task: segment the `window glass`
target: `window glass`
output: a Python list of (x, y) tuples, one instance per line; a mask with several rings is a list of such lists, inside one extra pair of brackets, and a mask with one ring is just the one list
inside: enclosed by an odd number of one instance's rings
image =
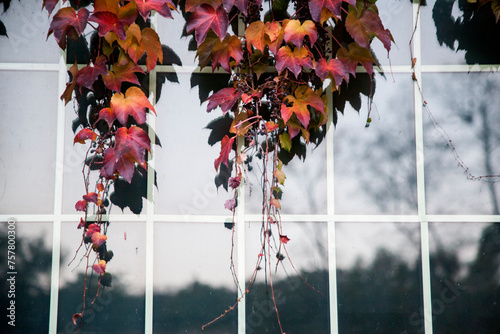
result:
[(479, 333), (495, 333), (500, 331), (500, 324), (498, 317), (500, 298), (498, 294), (500, 287), (499, 280), (500, 274), (498, 265), (500, 260), (500, 223), (429, 223), (431, 258), (430, 256), (431, 274), (432, 308), (433, 330), (437, 333), (451, 332), (456, 333), (464, 332), (464, 328)]
[[(168, 19), (158, 15), (158, 21), (157, 32), (162, 44), (168, 46), (171, 50), (170, 56), (173, 56), (174, 54), (182, 60), (182, 65), (185, 66), (194, 66), (198, 65), (198, 60), (195, 59), (196, 53), (196, 43), (192, 36), (184, 36), (186, 21), (180, 13), (173, 11), (172, 12), (173, 19)], [(173, 61), (170, 61), (171, 64), (167, 61), (168, 66), (172, 64), (181, 65)]]
[[(280, 332), (274, 305), (276, 303), (281, 324), (284, 332), (313, 333), (324, 333), (329, 332), (329, 310), (327, 224), (316, 222), (282, 222), (283, 228), (282, 233), (290, 239), (285, 249), (281, 249), (283, 260), (279, 262), (273, 254), (278, 254), (279, 236), (275, 230), (271, 242), (271, 259), (261, 256), (261, 223), (248, 223), (245, 230), (246, 240), (246, 285), (256, 271), (255, 280), (246, 299), (246, 333), (253, 333)], [(272, 268), (269, 271), (269, 261)], [(272, 296), (274, 290), (274, 302)]]
[(419, 224), (415, 223), (349, 223), (336, 223), (338, 309), (339, 333), (418, 333), (423, 331), (423, 326), (420, 244)]
[[(113, 251), (114, 257), (107, 263), (106, 271), (112, 275), (111, 287), (100, 286), (99, 293), (96, 298), (99, 277), (90, 267), (87, 275), (86, 282), (89, 287), (85, 295), (86, 315), (83, 320), (85, 330), (97, 333), (120, 333), (127, 332), (139, 333), (144, 331), (145, 301), (145, 258), (146, 254), (145, 239), (145, 223), (112, 222), (107, 232), (108, 239), (106, 243), (108, 251)], [(82, 311), (85, 276), (87, 261), (84, 256), (84, 245), (77, 251), (82, 237), (81, 230), (77, 230), (78, 222), (69, 222), (62, 225), (61, 238), (61, 257), (58, 320), (58, 332), (77, 332), (78, 327), (73, 324), (72, 315)], [(93, 265), (95, 256), (91, 252), (89, 266)]]
[(498, 207), (499, 203), (498, 194), (500, 190), (497, 178), (485, 178), (481, 180), (472, 180), (471, 176), (499, 175), (500, 171), (496, 162), (500, 160), (500, 130), (494, 125), (500, 122), (497, 107), (500, 102), (498, 91), (500, 84), (500, 75), (495, 73), (447, 73), (445, 74), (427, 74), (423, 75), (424, 95), (428, 108), (424, 108), (425, 161), (426, 191), (426, 206), (428, 214), (499, 214)]
[(0, 124), (0, 136), (1, 140), (0, 151), (0, 213), (52, 213), (54, 208), (54, 187), (57, 110), (58, 95), (57, 90), (58, 77), (56, 72), (0, 71), (0, 91), (3, 98), (0, 99), (0, 109), (2, 113), (2, 120)]
[[(280, 201), (281, 209), (288, 214), (325, 214), (327, 210), (326, 203), (326, 148), (323, 142), (316, 148), (312, 143), (305, 153), (306, 158), (303, 160), (296, 156), (288, 164), (283, 166), (282, 170), (285, 174), (286, 178), (284, 185), (280, 186), (283, 192)], [(260, 214), (262, 211), (262, 160), (254, 157), (250, 165), (252, 170), (247, 170), (246, 174), (247, 178), (245, 186), (247, 200), (245, 210), (247, 213)], [(272, 163), (268, 167), (269, 173), (268, 177), (272, 177)]]
[(463, 1), (449, 0), (428, 0), (426, 6), (421, 7), (421, 20), (420, 25), (421, 31), (422, 63), (426, 65), (467, 64), (494, 64), (500, 62), (499, 41), (500, 25), (496, 24), (490, 5), (483, 6), (474, 15), (470, 11), (471, 7), (476, 6)]
[[(4, 314), (0, 328), (3, 328), (2, 333), (25, 333), (48, 332), (49, 322), (52, 251), (52, 223), (32, 222), (16, 222), (12, 224), (2, 221), (0, 225), (0, 244), (3, 248), (0, 254), (0, 259), (3, 269), (0, 275), (0, 286), (2, 293), (0, 298)], [(9, 258), (11, 262), (7, 262), (7, 256), (13, 255), (8, 250), (7, 245), (11, 245), (10, 240), (14, 240), (14, 251), (15, 259)], [(15, 319), (9, 318), (10, 311), (6, 310), (13, 300), (15, 309), (14, 313)], [(15, 239), (8, 238), (8, 231), (15, 231)], [(8, 270), (7, 264), (11, 265), (12, 261), (15, 266), (14, 270)], [(15, 327), (6, 324), (14, 319)], [(15, 229), (8, 229), (8, 226), (15, 226)], [(13, 276), (8, 272), (16, 272)]]
[[(412, 5), (410, 1), (398, 0), (400, 1), (388, 0), (379, 0), (375, 3), (379, 10), (379, 14), (382, 22), (385, 28), (390, 30), (394, 40), (388, 59), (387, 55), (387, 51), (379, 40), (375, 38), (371, 46), (373, 51), (381, 65), (407, 65), (411, 63), (411, 58), (408, 45), (413, 30), (412, 23)], [(384, 67), (385, 71), (390, 71), (389, 67)]]
[(366, 128), (368, 107), (366, 97), (358, 101), (361, 106), (358, 113), (350, 106), (346, 108), (343, 116), (339, 114), (338, 124), (335, 130), (335, 212), (339, 214), (416, 214), (416, 185), (414, 125), (412, 84), (409, 76), (394, 74), (395, 82), (389, 77), (376, 76), (374, 98), (370, 117), (373, 122)]
[(21, 62), (44, 63), (57, 63), (59, 56), (59, 48), (52, 34), (47, 41), (47, 33), (49, 29), (50, 22), (46, 11), (41, 9), (42, 5), (41, 1), (9, 1), (10, 5), (8, 10), (0, 15), (0, 19), (6, 27), (8, 38), (5, 36), (0, 36), (0, 61), (5, 62)]
[[(231, 230), (226, 228), (223, 223), (156, 223), (154, 227), (154, 291), (153, 324), (155, 333), (201, 333), (201, 327), (216, 318), (237, 301), (236, 289), (230, 269)], [(237, 309), (206, 328), (204, 332), (211, 333), (235, 333), (237, 326)]]
[(184, 214), (229, 214), (228, 210), (224, 209), (224, 201), (230, 198), (229, 193), (225, 197), (223, 188), (219, 188), (219, 194), (214, 181), (216, 174), (214, 167), (214, 161), (220, 154), (220, 142), (211, 147), (208, 143), (210, 131), (206, 126), (221, 113), (217, 108), (210, 114), (206, 114), (206, 103), (200, 106), (199, 89), (206, 89), (206, 83), (212, 81), (212, 76), (220, 75), (203, 75), (206, 80), (202, 85), (190, 89), (190, 74), (178, 74), (179, 83), (171, 83), (166, 81), (162, 88), (160, 100), (155, 108), (158, 116), (156, 120), (156, 131), (159, 135), (163, 147), (156, 147), (155, 154), (156, 158), (155, 165), (158, 187), (155, 197), (155, 213)]

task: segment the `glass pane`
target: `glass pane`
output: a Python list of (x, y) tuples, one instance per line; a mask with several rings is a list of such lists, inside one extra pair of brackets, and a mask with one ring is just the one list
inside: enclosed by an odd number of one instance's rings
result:
[(433, 329), (435, 333), (498, 333), (500, 329), (500, 321), (498, 317), (500, 310), (500, 287), (499, 280), (500, 274), (498, 264), (500, 260), (500, 223), (495, 223), (429, 223), (431, 259), (430, 257), (431, 273), (432, 309)]
[[(30, 222), (17, 222), (12, 220), (8, 222), (4, 221), (0, 222), (0, 246), (2, 250), (0, 254), (0, 263), (2, 267), (0, 274), (0, 286), (2, 293), (0, 297), (4, 315), (1, 327), (3, 333), (31, 333), (48, 332), (49, 321), (52, 250), (52, 223)], [(8, 231), (15, 231), (15, 239), (12, 232), (8, 235)], [(8, 252), (12, 244), (15, 248)]]
[[(327, 209), (326, 204), (326, 178), (326, 147), (324, 142), (317, 147), (312, 144), (307, 148), (305, 160), (301, 160), (297, 155), (288, 165), (283, 166), (283, 171), (286, 175), (286, 179), (283, 186), (280, 186), (283, 192), (280, 201), (282, 210), (288, 214), (326, 214)], [(245, 209), (247, 213), (260, 214), (262, 211), (262, 160), (254, 157), (251, 164), (252, 170), (246, 172), (247, 182), (245, 185), (246, 195)], [(271, 170), (272, 166), (270, 163), (267, 170)], [(272, 176), (272, 172), (269, 172), (268, 178)]]
[[(271, 240), (270, 259), (265, 256), (260, 256), (262, 248), (260, 223), (248, 223), (245, 230), (246, 240), (246, 280), (247, 284), (255, 271), (256, 276), (246, 300), (246, 333), (269, 333), (280, 332), (274, 305), (275, 301), (279, 313), (279, 317), (284, 332), (311, 333), (328, 333), (330, 324), (329, 311), (327, 223), (307, 222), (283, 222), (283, 229), (281, 233), (290, 239), (286, 246), (286, 251), (281, 250), (284, 259), (278, 263), (277, 258), (273, 255), (278, 253), (278, 232), (273, 231), (274, 236)], [(272, 282), (268, 277), (272, 274)], [(272, 296), (274, 290), (274, 301)]]
[(339, 214), (416, 214), (416, 189), (415, 148), (412, 81), (408, 75), (395, 75), (395, 82), (389, 77), (376, 76), (376, 86), (371, 114), (372, 121), (370, 126), (366, 128), (368, 107), (363, 100), (359, 114), (351, 106), (347, 107), (343, 115), (339, 115), (338, 123), (335, 130), (335, 212)]
[[(170, 55), (174, 54), (181, 59), (181, 64), (174, 62), (170, 62), (177, 65), (190, 66), (196, 66), (199, 60), (195, 59), (196, 53), (196, 43), (191, 36), (183, 36), (183, 33), (186, 22), (182, 15), (178, 12), (172, 11), (173, 19), (164, 18), (158, 15), (158, 25), (157, 30), (161, 43), (167, 46), (174, 52)], [(193, 49), (189, 50), (190, 42)]]
[(493, 64), (500, 63), (500, 25), (495, 23), (495, 18), (491, 10), (491, 5), (484, 5), (478, 12), (471, 15), (470, 8), (478, 6), (475, 4), (471, 5), (464, 1), (450, 0), (428, 0), (426, 6), (421, 7), (421, 23), (420, 21), (422, 52), (422, 64), (427, 65), (456, 64)]
[[(230, 270), (231, 230), (224, 227), (223, 223), (212, 224), (208, 223), (156, 223), (155, 227), (154, 282), (154, 298), (153, 317), (155, 333), (201, 333), (201, 327), (216, 318), (237, 301), (236, 287)], [(235, 333), (237, 326), (237, 311), (236, 309), (206, 328), (202, 333)]]
[[(76, 213), (75, 206), (77, 201), (82, 200), (82, 196), (86, 194), (85, 185), (82, 171), (85, 158), (90, 146), (90, 140), (83, 144), (77, 143), (73, 144), (73, 139), (75, 135), (73, 129), (78, 120), (78, 110), (74, 107), (72, 102), (67, 104), (66, 111), (65, 138), (63, 180), (63, 213), (72, 214)], [(136, 213), (146, 213), (147, 179), (147, 174), (142, 175), (136, 172), (130, 184), (122, 179), (114, 181), (115, 185), (111, 186), (110, 194), (112, 203), (119, 203), (123, 208), (123, 213), (129, 214)], [(95, 187), (100, 175), (99, 170), (92, 170), (89, 175), (89, 192), (97, 191)], [(119, 199), (115, 200), (113, 193), (117, 182), (123, 190)], [(122, 209), (118, 205), (112, 204), (108, 212), (111, 213), (122, 213)], [(87, 158), (90, 162), (94, 154), (90, 151)], [(76, 133), (82, 129), (81, 126), (76, 129)], [(86, 177), (89, 169), (85, 169)], [(94, 213), (89, 211), (89, 214)]]
[(415, 223), (351, 223), (336, 223), (337, 275), (339, 330), (340, 334), (349, 333), (423, 333), (422, 297), (420, 243), (419, 225)]
[[(378, 0), (376, 4), (379, 10), (380, 17), (385, 28), (390, 30), (395, 42), (392, 44), (388, 60), (387, 55), (387, 51), (379, 40), (375, 38), (371, 46), (373, 51), (381, 65), (406, 65), (411, 64), (411, 58), (408, 45), (413, 30), (412, 21), (412, 5), (410, 1)], [(391, 68), (384, 68), (388, 74)]]
[[(145, 256), (146, 252), (145, 239), (145, 223), (112, 222), (109, 226), (107, 232), (107, 249), (113, 251), (114, 255), (111, 261), (107, 263), (106, 269), (112, 276), (112, 287), (101, 287), (96, 299), (96, 290), (99, 277), (90, 267), (87, 278), (88, 289), (85, 297), (86, 309), (82, 330), (86, 332), (99, 333), (144, 333), (145, 313)], [(85, 276), (85, 268), (88, 262), (84, 256), (84, 246), (77, 252), (82, 237), (81, 230), (77, 230), (77, 221), (62, 224), (61, 239), (61, 259), (58, 320), (58, 332), (77, 332), (78, 327), (73, 324), (72, 315), (82, 311)], [(94, 265), (94, 252), (90, 257), (89, 266)], [(90, 305), (95, 298), (94, 307)]]
[[(216, 174), (213, 162), (220, 154), (220, 142), (211, 147), (208, 143), (210, 132), (206, 127), (213, 120), (218, 117), (219, 110), (215, 110), (209, 115), (206, 111), (206, 102), (200, 107), (199, 89), (207, 89), (206, 80), (203, 87), (190, 88), (190, 75), (179, 74), (179, 84), (167, 82), (163, 85), (161, 97), (156, 107), (158, 116), (156, 122), (156, 132), (160, 139), (162, 147), (157, 146), (155, 152), (156, 156), (155, 167), (157, 171), (157, 180), (158, 186), (155, 198), (155, 213), (184, 214), (230, 214), (228, 210), (224, 209), (224, 201), (232, 197), (219, 187), (219, 194), (214, 182)], [(214, 75), (202, 75), (210, 83)]]
[(57, 110), (58, 95), (57, 91), (58, 83), (58, 73), (43, 72), (0, 71), (0, 109), (2, 113), (2, 120), (0, 124), (0, 183), (0, 213), (53, 213), (54, 186)]
[(5, 36), (0, 36), (0, 62), (21, 62), (44, 63), (57, 63), (59, 56), (59, 48), (52, 34), (47, 40), (47, 33), (49, 29), (50, 20), (46, 11), (41, 9), (43, 4), (39, 1), (9, 1), (10, 5), (8, 10), (0, 15), (0, 19), (6, 27), (8, 38)]
[(428, 214), (499, 214), (499, 187), (498, 178), (484, 178), (480, 181), (471, 179), (473, 176), (500, 175), (500, 170), (497, 164), (500, 158), (500, 131), (497, 125), (500, 119), (497, 109), (500, 102), (500, 97), (497, 92), (500, 87), (500, 75), (493, 73), (448, 73), (444, 74), (427, 74), (423, 76), (424, 95), (429, 109), (424, 109), (424, 114), (426, 197), (426, 206)]

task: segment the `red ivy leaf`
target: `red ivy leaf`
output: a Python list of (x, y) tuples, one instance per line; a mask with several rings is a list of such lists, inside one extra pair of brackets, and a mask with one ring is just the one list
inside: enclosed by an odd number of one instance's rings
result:
[(326, 8), (332, 12), (332, 14), (339, 18), (341, 17), (341, 10), (342, 2), (346, 2), (350, 4), (356, 8), (356, 0), (309, 0), (309, 7), (311, 16), (316, 22), (320, 22), (322, 9)]
[(310, 114), (308, 106), (310, 106), (324, 114), (324, 104), (322, 99), (309, 87), (304, 85), (298, 87), (294, 93), (295, 96), (287, 96), (286, 99), (289, 103), (293, 103), (291, 107), (287, 107), (285, 103), (282, 104), (281, 109), (281, 115), (284, 122), (287, 123), (291, 116), (295, 114), (305, 129), (308, 127), (310, 119)]
[(217, 36), (222, 40), (226, 35), (229, 22), (227, 14), (223, 7), (221, 6), (216, 9), (210, 5), (204, 4), (196, 8), (194, 12), (190, 17), (186, 27), (187, 34), (195, 30), (195, 37), (198, 46), (204, 41), (207, 34), (210, 29), (214, 31)]
[(219, 157), (215, 160), (214, 165), (214, 166), (217, 171), (221, 163), (226, 164), (224, 165), (228, 166), (228, 157), (230, 152), (231, 152), (235, 137), (233, 137), (229, 138), (227, 134), (221, 141), (221, 151)]
[(285, 235), (280, 235), (280, 241), (285, 244), (287, 244), (290, 239)]
[(286, 43), (291, 42), (296, 46), (301, 49), (303, 42), (305, 36), (309, 36), (310, 42), (312, 46), (316, 42), (318, 33), (315, 25), (313, 21), (307, 20), (302, 23), (298, 20), (286, 20), (283, 22), (284, 32), (284, 39)]
[(206, 100), (209, 101), (207, 108), (207, 112), (211, 111), (218, 106), (220, 106), (224, 115), (231, 109), (240, 97), (242, 93), (237, 91), (232, 87), (224, 88), (213, 94)]
[(111, 31), (115, 32), (119, 38), (119, 39), (124, 40), (126, 37), (125, 29), (125, 25), (123, 21), (119, 20), (117, 15), (111, 12), (107, 11), (98, 11), (91, 15), (88, 20), (96, 23), (100, 26), (98, 28), (99, 36), (102, 37)]
[(74, 144), (78, 143), (83, 144), (85, 143), (85, 140), (90, 139), (93, 141), (95, 141), (97, 137), (97, 134), (90, 129), (88, 128), (84, 128), (77, 133), (74, 138)]
[(337, 59), (331, 59), (328, 63), (325, 58), (321, 58), (316, 64), (315, 69), (317, 76), (324, 80), (328, 77), (332, 77), (334, 80), (335, 87), (338, 88), (342, 82), (345, 77), (348, 83), (349, 74), (341, 61)]
[(376, 61), (372, 54), (370, 50), (359, 46), (355, 41), (349, 44), (347, 50), (344, 46), (337, 51), (337, 59), (341, 61), (345, 67), (347, 72), (355, 76), (356, 74), (356, 67), (359, 61), (365, 68), (368, 74), (371, 76), (373, 72), (373, 65)]
[(83, 86), (91, 90), (93, 84), (97, 79), (99, 75), (107, 74), (106, 64), (106, 60), (105, 56), (101, 55), (95, 61), (94, 66), (87, 65), (87, 66), (80, 69), (76, 78), (76, 84), (79, 88)]
[(102, 76), (103, 82), (107, 88), (116, 92), (119, 92), (121, 88), (121, 84), (124, 82), (129, 82), (137, 85), (141, 85), (140, 84), (136, 75), (135, 72), (144, 73), (141, 67), (129, 61), (125, 65), (121, 65), (113, 64), (113, 71), (106, 71), (107, 74)]
[(376, 36), (381, 41), (388, 52), (390, 51), (391, 46), (392, 36), (389, 30), (385, 29), (377, 12), (376, 6), (372, 5), (366, 9), (362, 10), (359, 16), (355, 8), (351, 8), (347, 16), (345, 25), (346, 29), (356, 42), (362, 47), (370, 50), (370, 43), (372, 36)]
[(91, 192), (86, 195), (83, 196), (83, 200), (97, 204), (98, 194), (94, 192)]
[(212, 56), (212, 68), (214, 71), (218, 63), (221, 65), (223, 69), (229, 72), (231, 71), (229, 61), (231, 56), (235, 61), (236, 65), (239, 64), (243, 56), (243, 52), (240, 40), (237, 36), (231, 36), (227, 35), (223, 41), (216, 40), (211, 54)]
[(171, 0), (143, 0), (136, 0), (136, 4), (138, 8), (139, 14), (143, 17), (145, 21), (149, 18), (151, 10), (154, 10), (164, 17), (168, 18), (172, 18), (171, 12), (171, 8), (176, 8)]
[(128, 182), (130, 183), (132, 179), (134, 173), (135, 167), (135, 163), (134, 159), (129, 153), (119, 157), (116, 157), (113, 148), (108, 148), (104, 153), (104, 159), (103, 166), (101, 169), (101, 175), (108, 179), (114, 179), (114, 175), (116, 171)]
[(282, 46), (279, 50), (276, 62), (276, 68), (280, 73), (286, 68), (293, 72), (296, 78), (302, 70), (302, 67), (313, 68), (312, 57), (311, 53), (308, 49), (304, 47), (300, 48), (296, 48), (292, 51), (289, 46)]
[(120, 6), (120, 2), (116, 0), (95, 0), (94, 8), (94, 12), (109, 12), (116, 15), (117, 19), (125, 25), (129, 25), (133, 23), (136, 19), (138, 15), (138, 9), (135, 1), (129, 1), (125, 6)]
[(122, 127), (117, 130), (115, 137), (115, 142), (114, 155), (118, 158), (128, 153), (134, 160), (140, 164), (144, 164), (145, 160), (145, 152), (146, 150), (150, 151), (150, 139), (146, 132), (142, 129), (136, 126), (133, 126), (128, 129), (126, 127)]
[(69, 7), (65, 7), (60, 9), (55, 15), (50, 25), (47, 37), (54, 33), (54, 36), (57, 42), (62, 49), (66, 49), (66, 36), (76, 39), (82, 34), (86, 26), (89, 14), (89, 12), (86, 8), (82, 8), (77, 12), (73, 8)]
[(255, 21), (250, 24), (247, 28), (245, 34), (247, 42), (247, 49), (251, 51), (251, 43), (254, 47), (264, 53), (265, 46), (268, 45), (270, 50), (274, 54), (278, 54), (278, 48), (280, 47), (283, 40), (283, 30), (280, 24), (276, 22), (266, 22), (265, 24), (261, 21)]
[(207, 4), (213, 7), (213, 8), (217, 8), (222, 5), (223, 1), (221, 0), (186, 0), (185, 7), (185, 11), (188, 12), (193, 12), (199, 7), (204, 4)]
[(82, 317), (82, 314), (80, 313), (76, 313), (72, 316), (72, 320), (75, 326), (76, 324), (77, 326), (77, 320)]
[(86, 235), (87, 237), (91, 237), (94, 233), (100, 233), (101, 230), (99, 225), (94, 223), (89, 225), (87, 231), (86, 230)]
[(75, 209), (78, 211), (85, 211), (87, 206), (87, 202), (85, 200), (82, 200), (78, 201), (75, 205)]
[(99, 120), (104, 119), (107, 123), (110, 129), (113, 123), (116, 119), (116, 115), (113, 109), (111, 108), (104, 108), (100, 110), (99, 115)]
[(154, 109), (148, 99), (139, 87), (129, 87), (125, 93), (125, 95), (121, 93), (116, 93), (112, 96), (110, 104), (114, 111), (118, 120), (122, 125), (127, 125), (128, 117), (131, 116), (135, 119), (138, 124), (143, 124), (146, 120), (146, 113), (145, 109), (148, 108), (156, 114)]
[(96, 246), (97, 247), (101, 246), (107, 239), (107, 236), (105, 235), (103, 235), (99, 232), (95, 232), (97, 233), (93, 233), (91, 239), (92, 240), (92, 244)]
[(93, 269), (96, 273), (101, 275), (105, 273), (106, 267), (106, 261), (104, 260), (100, 260), (98, 264), (93, 265)]
[[(56, 5), (59, 1), (60, 0), (43, 0), (42, 9), (44, 8), (48, 11), (49, 17), (52, 13), (52, 12)], [(4, 8), (5, 10), (5, 5)]]

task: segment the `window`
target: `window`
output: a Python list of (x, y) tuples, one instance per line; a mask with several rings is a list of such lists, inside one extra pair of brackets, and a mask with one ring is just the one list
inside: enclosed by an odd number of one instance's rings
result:
[[(295, 161), (288, 166), (282, 214), (286, 234), (290, 237), (289, 254), (297, 271), (319, 294), (302, 282), (289, 262), (275, 274), (280, 317), (286, 331), (301, 333), (492, 333), (500, 330), (498, 290), (500, 247), (499, 177), (476, 179), (472, 176), (499, 175), (500, 139), (497, 92), (500, 85), (498, 50), (485, 48), (496, 44), (458, 31), (439, 32), (448, 13), (452, 19), (463, 14), (456, 1), (446, 8), (441, 0), (430, 0), (419, 11), (418, 2), (381, 0), (377, 3), (384, 23), (396, 40), (389, 63), (382, 45), (374, 41), (374, 49), (383, 69), (376, 74), (371, 126), (367, 127), (368, 98), (353, 98), (319, 147), (309, 149), (304, 163)], [(154, 147), (155, 178), (149, 176), (141, 214), (114, 206), (110, 213), (109, 248), (116, 252), (107, 269), (114, 275), (113, 288), (105, 290), (94, 303), (93, 316), (84, 326), (95, 333), (196, 333), (235, 302), (239, 294), (230, 270), (231, 230), (224, 227), (232, 219), (222, 203), (230, 196), (214, 185), (213, 162), (219, 151), (206, 143), (211, 130), (205, 128), (217, 111), (207, 114), (205, 100), (213, 85), (225, 85), (227, 73), (197, 68), (194, 51), (188, 51), (189, 38), (182, 37), (183, 18), (175, 12), (173, 21), (154, 16), (151, 23), (170, 50), (168, 60), (151, 72), (147, 80), (159, 116), (148, 123), (155, 129), (163, 145)], [(0, 197), (1, 245), (6, 245), (9, 222), (16, 225), (16, 329), (20, 332), (72, 333), (76, 330), (70, 317), (81, 310), (84, 264), (74, 255), (81, 236), (76, 229), (80, 216), (73, 208), (83, 191), (81, 176), (82, 146), (72, 145), (74, 109), (58, 100), (65, 87), (71, 55), (60, 53), (52, 37), (45, 41), (49, 22), (39, 3), (12, 1), (10, 9), (1, 16), (10, 38), (0, 37), (0, 139)], [(243, 288), (256, 264), (260, 223), (257, 176), (250, 171), (243, 201), (238, 205), (235, 256), (236, 270)], [(226, 317), (206, 329), (207, 333), (259, 333), (276, 330), (277, 322), (266, 295), (264, 277), (260, 274), (249, 295)], [(413, 70), (408, 44), (418, 17), (413, 39), (413, 56), (418, 60)], [(357, 76), (361, 85), (370, 81), (361, 67)], [(87, 291), (86, 303), (91, 303), (96, 291)], [(7, 271), (1, 270), (2, 286), (7, 283)], [(196, 123), (183, 124), (186, 113)], [(197, 160), (185, 161), (186, 151)], [(6, 250), (0, 252), (3, 264)]]

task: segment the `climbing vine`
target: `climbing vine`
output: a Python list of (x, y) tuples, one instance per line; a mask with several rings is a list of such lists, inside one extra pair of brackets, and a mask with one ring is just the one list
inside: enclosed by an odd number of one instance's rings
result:
[[(260, 268), (265, 267), (272, 287), (272, 273), (288, 256), (286, 245), (291, 240), (284, 232), (280, 216), (283, 188), (286, 178), (284, 165), (296, 157), (304, 158), (303, 147), (309, 144), (320, 144), (328, 122), (336, 122), (336, 110), (329, 114), (328, 97), (341, 100), (351, 80), (356, 80), (356, 66), (362, 65), (371, 78), (376, 61), (370, 49), (373, 40), (378, 39), (389, 53), (393, 37), (382, 23), (374, 0), (190, 0), (177, 4), (169, 0), (90, 0), (62, 1), (62, 7), (53, 16), (47, 35), (52, 35), (64, 51), (70, 42), (91, 35), (89, 60), (85, 67), (78, 67), (76, 60), (69, 70), (70, 79), (61, 98), (67, 104), (72, 100), (78, 118), (74, 143), (88, 145), (82, 172), (86, 190), (74, 208), (83, 214), (77, 227), (83, 231), (81, 244), (87, 264), (86, 277), (90, 268), (99, 276), (99, 285), (106, 287), (112, 283), (107, 265), (114, 255), (107, 247), (107, 230), (109, 222), (104, 219), (110, 208), (110, 188), (119, 193), (119, 184), (132, 183), (135, 177), (144, 178), (147, 173), (154, 172), (148, 165), (148, 157), (155, 134), (148, 128), (147, 115), (157, 113), (148, 98), (148, 91), (141, 87), (140, 80), (163, 59), (163, 51), (158, 35), (150, 26), (149, 18), (152, 10), (167, 18), (172, 18), (171, 11), (180, 8), (187, 19), (186, 34), (193, 34), (199, 67), (221, 68), (231, 74), (228, 85), (216, 91), (208, 98), (207, 113), (219, 108), (223, 117), (230, 120), (220, 137), (220, 153), (213, 163), (220, 183), (233, 194), (223, 205), (235, 215), (238, 205), (239, 190), (253, 161), (260, 160), (262, 204), (261, 246), (254, 272), (247, 287), (234, 306), (222, 313), (221, 317), (234, 308), (249, 290)], [(44, 0), (43, 5), (51, 16), (59, 0)], [(82, 311), (73, 316), (73, 322), (82, 324), (86, 306), (84, 302)], [(276, 315), (283, 333), (276, 302), (272, 293)]]

